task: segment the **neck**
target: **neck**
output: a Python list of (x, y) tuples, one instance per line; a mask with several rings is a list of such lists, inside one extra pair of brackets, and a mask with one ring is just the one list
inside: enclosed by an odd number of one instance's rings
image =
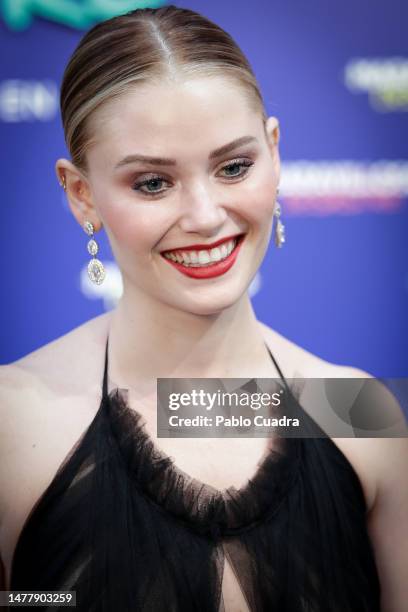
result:
[(131, 388), (146, 388), (156, 386), (156, 378), (195, 378), (250, 377), (263, 376), (260, 366), (271, 363), (260, 328), (247, 293), (237, 302), (219, 313), (208, 315), (199, 315), (184, 311), (156, 301), (138, 297), (137, 302), (124, 293), (116, 309), (111, 313), (109, 323), (109, 377), (116, 385)]

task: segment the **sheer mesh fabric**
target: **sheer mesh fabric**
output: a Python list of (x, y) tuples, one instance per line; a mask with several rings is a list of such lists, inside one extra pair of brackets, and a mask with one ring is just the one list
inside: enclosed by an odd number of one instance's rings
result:
[[(128, 406), (126, 389), (107, 390), (108, 348), (107, 342), (101, 404), (94, 419), (58, 470), (53, 480), (33, 508), (24, 525), (14, 554), (10, 590), (75, 590), (78, 612), (236, 612), (226, 609), (221, 595), (225, 555), (230, 562), (250, 610), (256, 612), (380, 612), (380, 586), (372, 548), (366, 529), (366, 507), (361, 484), (351, 464), (330, 438), (282, 438), (279, 445), (270, 450), (252, 478), (241, 488), (230, 487), (220, 491), (191, 477), (176, 466), (171, 458), (157, 447), (146, 431), (144, 417)], [(294, 416), (300, 412), (312, 430), (318, 427), (290, 393), (282, 410)], [(269, 352), (287, 389), (287, 384), (273, 355)]]

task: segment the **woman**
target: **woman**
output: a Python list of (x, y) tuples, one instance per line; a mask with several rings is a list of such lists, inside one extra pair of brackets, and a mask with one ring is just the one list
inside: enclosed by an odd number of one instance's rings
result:
[[(296, 439), (174, 438), (156, 438), (156, 378), (368, 377), (363, 371), (328, 363), (300, 348), (256, 319), (247, 290), (263, 259), (273, 231), (279, 246), (284, 238), (276, 197), (280, 174), (278, 121), (265, 115), (261, 94), (248, 62), (228, 34), (196, 12), (171, 7), (137, 10), (97, 25), (84, 36), (65, 70), (61, 93), (62, 118), (71, 160), (59, 159), (55, 168), (75, 218), (91, 239), (89, 272), (93, 282), (103, 282), (105, 272), (97, 259), (96, 234), (104, 227), (123, 278), (124, 293), (116, 309), (96, 318), (20, 360), (2, 368), (1, 545), (5, 589), (73, 590), (79, 611), (238, 610), (404, 612), (408, 596), (406, 574), (408, 556), (405, 516), (408, 506), (408, 494), (403, 474), (408, 462), (405, 439)], [(390, 410), (398, 410), (390, 397)]]

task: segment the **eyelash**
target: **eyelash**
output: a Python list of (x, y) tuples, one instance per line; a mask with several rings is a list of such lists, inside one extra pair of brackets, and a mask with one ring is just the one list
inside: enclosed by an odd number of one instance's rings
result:
[[(150, 197), (154, 197), (156, 195), (160, 195), (168, 190), (166, 189), (158, 191), (154, 191), (150, 192), (141, 190), (141, 187), (147, 185), (153, 181), (168, 182), (163, 176), (159, 175), (152, 175), (148, 179), (134, 183), (132, 189)], [(238, 166), (246, 168), (245, 172), (237, 175), (232, 175), (231, 179), (237, 178), (241, 178), (245, 177), (248, 173), (250, 167), (254, 165), (254, 162), (247, 159), (239, 159), (233, 160), (220, 169), (223, 170), (228, 169), (232, 167)]]

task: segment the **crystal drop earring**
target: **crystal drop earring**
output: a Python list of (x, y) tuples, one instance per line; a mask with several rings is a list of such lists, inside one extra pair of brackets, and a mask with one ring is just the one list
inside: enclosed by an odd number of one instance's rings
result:
[[(274, 215), (276, 219), (275, 236), (275, 245), (280, 249), (285, 241), (285, 228), (284, 224), (280, 221), (281, 211), (281, 207), (280, 203), (276, 200), (275, 205), (275, 210)], [(279, 193), (279, 188), (277, 191), (277, 196)]]
[(98, 252), (99, 248), (97, 243), (94, 238), (94, 227), (92, 223), (88, 221), (84, 221), (83, 228), (85, 232), (90, 238), (87, 244), (87, 249), (89, 253), (92, 257), (88, 264), (88, 275), (91, 281), (96, 284), (99, 285), (104, 281), (106, 274), (105, 268), (100, 260), (94, 257)]

